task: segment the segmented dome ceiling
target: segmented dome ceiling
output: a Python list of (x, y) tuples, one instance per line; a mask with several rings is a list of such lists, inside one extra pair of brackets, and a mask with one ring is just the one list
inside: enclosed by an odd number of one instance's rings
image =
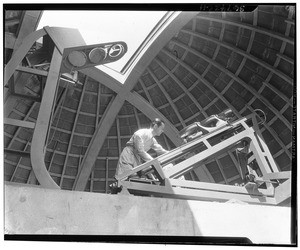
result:
[[(259, 127), (280, 171), (292, 170), (293, 146), (292, 136), (293, 126), (293, 118), (295, 65), (295, 6), (267, 5), (258, 7), (252, 12), (200, 12), (192, 16), (185, 26), (179, 29), (150, 62), (137, 81), (132, 83), (131, 98), (142, 98), (152, 110), (155, 115), (158, 111), (179, 131), (188, 125), (229, 108), (239, 117), (243, 117), (257, 109), (263, 110), (267, 118), (266, 122)], [(46, 146), (45, 163), (48, 171), (53, 179), (62, 189), (75, 190), (80, 173), (84, 167), (82, 164), (96, 133), (100, 133), (103, 142), (99, 143), (98, 154), (85, 186), (85, 191), (109, 193), (108, 185), (114, 181), (114, 175), (119, 155), (132, 134), (139, 128), (148, 127), (151, 117), (143, 112), (143, 108), (137, 105), (133, 105), (134, 101), (124, 100), (120, 109), (115, 109), (113, 103), (121, 94), (103, 82), (81, 72), (78, 77), (81, 84), (73, 86), (61, 83), (57, 93), (51, 126)], [(21, 128), (11, 125), (4, 125), (4, 149), (25, 152), (18, 154), (14, 154), (8, 151), (4, 154), (5, 181), (38, 185), (31, 166), (29, 155), (33, 130), (29, 128)], [(231, 184), (241, 181), (235, 150), (224, 153), (216, 159), (196, 168), (186, 175), (186, 179), (201, 181)], [(33, 32), (25, 28), (32, 24), (34, 18), (28, 19), (29, 11), (5, 11), (5, 58), (6, 62), (10, 59), (25, 33)], [(6, 101), (5, 108), (9, 110), (7, 117), (28, 121), (36, 121), (40, 103), (33, 99), (29, 100), (16, 96), (13, 101)], [(23, 73), (19, 73), (14, 80), (23, 83), (22, 90), (33, 96), (38, 96), (43, 85), (43, 78)], [(157, 139), (165, 148), (170, 149), (178, 146), (176, 141), (164, 134)], [(108, 112), (112, 121), (107, 134), (97, 130)], [(36, 24), (42, 13), (34, 10)], [(41, 45), (37, 43), (32, 49), (31, 54)], [(28, 64), (25, 59), (24, 65)]]

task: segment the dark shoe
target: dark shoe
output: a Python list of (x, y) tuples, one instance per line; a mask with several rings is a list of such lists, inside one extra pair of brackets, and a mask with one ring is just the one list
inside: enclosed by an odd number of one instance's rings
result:
[(255, 176), (253, 174), (249, 174), (245, 176), (246, 181), (249, 182), (255, 182)]
[(115, 182), (109, 185), (111, 195), (112, 194), (116, 194), (120, 192), (121, 190), (121, 188), (117, 186), (117, 182)]

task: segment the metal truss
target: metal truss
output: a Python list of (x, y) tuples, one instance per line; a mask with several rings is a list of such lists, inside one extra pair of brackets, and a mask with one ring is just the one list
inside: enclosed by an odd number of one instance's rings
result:
[[(123, 194), (126, 193), (141, 195), (150, 195), (160, 197), (212, 201), (220, 201), (224, 202), (233, 199), (248, 203), (272, 205), (278, 205), (291, 197), (291, 178), (290, 171), (280, 172), (258, 128), (258, 122), (254, 113), (227, 125), (220, 126), (213, 131), (205, 135), (195, 139), (169, 152), (143, 164), (122, 175), (117, 178), (117, 185)], [(247, 167), (258, 176), (259, 184), (239, 186), (181, 180), (180, 177), (198, 166), (218, 157), (226, 151), (236, 149), (244, 140), (251, 144), (249, 148), (252, 156), (248, 158)], [(140, 178), (129, 178), (135, 174), (151, 171), (157, 178), (157, 180), (152, 180)], [(250, 165), (255, 165), (260, 171), (252, 170)]]

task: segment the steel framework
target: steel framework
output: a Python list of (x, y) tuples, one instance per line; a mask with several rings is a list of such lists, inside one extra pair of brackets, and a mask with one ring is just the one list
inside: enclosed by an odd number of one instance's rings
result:
[[(117, 177), (117, 187), (121, 190), (120, 194), (134, 194), (149, 195), (161, 197), (213, 201), (227, 201), (233, 199), (248, 203), (274, 205), (278, 205), (291, 197), (291, 175), (290, 171), (280, 172), (258, 128), (259, 125), (255, 113), (228, 124), (218, 127), (213, 131), (176, 148), (169, 152), (143, 164), (122, 175)], [(248, 158), (247, 163), (249, 170), (256, 175), (259, 184), (239, 186), (183, 180), (180, 177), (198, 166), (205, 163), (229, 150), (237, 148), (244, 140), (250, 144), (249, 149), (252, 156)], [(145, 170), (152, 172), (158, 179), (152, 180), (142, 178), (130, 177), (135, 174), (139, 174)], [(251, 168), (254, 164), (257, 169)]]

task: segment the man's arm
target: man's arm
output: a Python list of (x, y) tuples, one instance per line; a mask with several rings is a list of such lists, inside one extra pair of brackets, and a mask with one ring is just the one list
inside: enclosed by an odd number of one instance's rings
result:
[(145, 151), (143, 142), (140, 136), (138, 135), (134, 135), (133, 144), (134, 142), (134, 147), (137, 151), (137, 153), (141, 158), (142, 160), (147, 161), (151, 160), (153, 159), (150, 154), (149, 154)]
[(153, 138), (154, 142), (152, 146), (152, 150), (153, 148), (159, 156), (160, 155), (168, 152), (170, 151), (166, 150), (159, 144), (158, 143), (155, 138)]

